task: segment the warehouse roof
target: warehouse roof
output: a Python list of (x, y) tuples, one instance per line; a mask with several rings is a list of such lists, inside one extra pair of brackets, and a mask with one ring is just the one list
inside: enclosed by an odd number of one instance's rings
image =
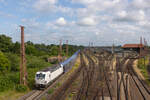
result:
[(138, 48), (142, 47), (143, 49), (144, 45), (142, 44), (125, 44), (125, 46), (124, 44), (122, 48)]

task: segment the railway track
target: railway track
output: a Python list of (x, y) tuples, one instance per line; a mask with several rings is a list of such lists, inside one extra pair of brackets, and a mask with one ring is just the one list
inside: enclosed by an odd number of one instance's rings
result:
[(109, 94), (110, 100), (112, 100), (112, 94), (110, 88), (110, 84), (107, 78), (106, 71), (104, 73), (105, 80)]
[(32, 100), (43, 91), (38, 90), (34, 90), (30, 92), (19, 99), (17, 100)]
[(78, 92), (76, 98), (76, 100), (85, 99), (88, 97), (90, 88), (92, 87), (90, 87), (91, 85), (92, 79), (94, 71), (94, 68), (91, 67), (94, 67), (90, 65), (94, 64), (91, 58), (87, 55), (85, 55), (87, 58), (89, 62), (89, 65), (84, 67), (84, 70), (82, 75), (83, 75), (82, 83), (81, 87)]
[[(148, 90), (145, 86), (141, 81), (137, 75), (134, 71), (131, 65), (133, 64), (128, 64), (130, 65), (128, 66), (127, 67), (128, 71), (130, 75), (129, 75), (131, 79), (133, 84), (135, 84), (136, 89), (137, 88), (139, 95), (141, 95), (142, 99), (145, 100), (150, 100), (150, 95)], [(133, 63), (134, 60), (131, 60), (131, 63)]]
[[(89, 99), (92, 100), (113, 100), (112, 90), (111, 90), (112, 88), (110, 87), (111, 85), (108, 78), (109, 78), (109, 73), (107, 72), (111, 71), (109, 69), (111, 64), (110, 62), (112, 59), (111, 55), (102, 55), (98, 57), (99, 61), (99, 63), (98, 68), (100, 68), (96, 70), (99, 70), (99, 74), (97, 74), (98, 76), (99, 84), (102, 84), (97, 86), (99, 86), (96, 92), (95, 92), (96, 94), (93, 99)], [(107, 54), (107, 52), (106, 52), (103, 54)]]
[(117, 66), (116, 70), (117, 74), (117, 100), (120, 100), (120, 94), (121, 96), (120, 92), (121, 94), (121, 89), (122, 81), (124, 83), (123, 79), (124, 73), (122, 71), (124, 70), (122, 68), (125, 63), (126, 59), (124, 59), (120, 62), (121, 61), (117, 59)]
[(43, 92), (43, 91), (38, 90), (35, 90), (35, 92), (24, 100), (37, 100), (35, 98)]
[[(132, 59), (124, 58), (118, 66), (119, 67), (116, 72), (117, 72), (117, 100), (136, 100), (134, 99), (141, 100), (150, 100), (150, 97), (149, 92), (147, 88), (145, 86), (141, 81), (137, 75), (134, 71), (132, 67), (134, 60), (135, 59)], [(131, 92), (136, 89), (135, 93)], [(119, 60), (118, 62), (120, 62)]]
[(61, 87), (56, 90), (49, 98), (51, 100), (65, 100), (66, 95), (65, 95), (68, 89), (71, 88), (72, 84), (78, 77), (80, 73), (83, 69), (84, 68), (80, 66), (83, 65), (85, 65), (85, 63), (83, 59), (82, 52), (81, 54), (81, 58), (80, 56), (81, 64), (77, 70), (74, 70), (76, 71), (72, 74), (71, 75), (67, 80), (67, 81), (64, 82), (61, 86)]
[[(98, 84), (102, 84), (102, 80), (103, 82), (104, 84), (104, 77), (101, 76), (103, 75), (101, 75), (103, 71), (102, 71), (100, 67), (101, 65), (102, 67), (103, 61), (102, 62), (100, 65), (99, 67), (99, 65), (95, 64), (94, 60), (92, 58), (93, 55), (91, 54), (86, 54), (86, 56), (89, 62), (89, 65), (84, 68), (82, 83), (82, 84), (79, 90), (78, 91), (77, 95), (75, 100), (97, 100), (99, 99), (101, 94), (101, 90), (99, 86), (101, 86)], [(97, 56), (95, 59), (97, 58), (98, 60)], [(96, 62), (98, 61), (97, 59)]]

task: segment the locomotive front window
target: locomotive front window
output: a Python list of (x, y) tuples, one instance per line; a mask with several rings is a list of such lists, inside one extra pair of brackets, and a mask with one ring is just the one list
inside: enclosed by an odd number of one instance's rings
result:
[(41, 74), (36, 74), (37, 79), (44, 79), (45, 78), (45, 74), (39, 73)]

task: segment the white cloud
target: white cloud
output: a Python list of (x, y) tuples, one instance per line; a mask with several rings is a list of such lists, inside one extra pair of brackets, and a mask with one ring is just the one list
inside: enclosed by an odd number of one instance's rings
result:
[(150, 8), (150, 1), (148, 0), (133, 0), (132, 4), (130, 5), (132, 5), (136, 8), (142, 9), (149, 8)]
[(38, 4), (36, 5), (41, 6), (42, 5), (43, 6), (48, 4), (49, 5), (56, 4), (57, 2), (57, 0), (39, 0), (34, 4)]
[(52, 9), (55, 10), (52, 8), (55, 8), (54, 4), (58, 1), (55, 0), (39, 0), (35, 2), (33, 6), (36, 10), (41, 11), (45, 11), (47, 9), (48, 10)]
[(25, 27), (32, 28), (39, 28), (40, 27), (40, 23), (36, 21), (36, 19), (35, 18), (27, 19), (24, 18), (21, 20), (22, 22), (25, 26)]
[(122, 11), (117, 13), (117, 16), (114, 16), (114, 20), (122, 22), (137, 22), (142, 21), (146, 19), (145, 12), (142, 10), (138, 10), (136, 11), (131, 11), (125, 12), (127, 11)]
[(60, 12), (63, 13), (70, 13), (70, 16), (72, 12), (73, 12), (71, 8), (60, 5), (57, 5), (58, 1), (59, 0), (39, 0), (37, 1), (33, 4), (33, 8), (37, 11), (41, 13), (47, 13), (45, 14), (52, 13)]
[(118, 16), (122, 17), (126, 17), (127, 16), (127, 12), (125, 11), (120, 11), (122, 12), (118, 12)]
[(77, 24), (83, 26), (93, 26), (97, 24), (95, 20), (91, 17), (84, 17), (86, 18), (82, 18)]
[(85, 4), (89, 4), (94, 3), (98, 0), (72, 0), (72, 2), (80, 3)]
[(56, 25), (58, 25), (63, 26), (67, 24), (66, 20), (62, 17), (60, 17), (60, 18), (56, 20)]

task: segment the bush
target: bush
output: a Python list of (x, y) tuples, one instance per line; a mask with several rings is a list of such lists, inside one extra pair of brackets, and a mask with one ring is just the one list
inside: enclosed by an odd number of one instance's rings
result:
[(5, 76), (6, 77), (0, 77), (0, 92), (2, 92), (6, 90), (13, 89), (14, 88), (14, 84), (9, 78)]
[(10, 63), (6, 56), (0, 51), (0, 71), (2, 72), (11, 70), (10, 69)]
[(20, 85), (16, 85), (16, 91), (20, 92), (24, 92), (27, 91), (27, 86), (19, 84)]
[(10, 63), (11, 69), (10, 67), (11, 71), (15, 71), (15, 72), (19, 71), (20, 61), (20, 57), (16, 54), (11, 53), (7, 53), (6, 55)]
[(18, 84), (19, 84), (20, 80), (20, 75), (19, 77), (20, 73), (18, 72), (12, 72), (14, 73), (10, 73), (8, 76), (9, 80), (11, 80), (13, 83)]
[(48, 67), (50, 64), (46, 62), (42, 59), (38, 58), (40, 57), (33, 56), (31, 56), (27, 58), (27, 67), (30, 68), (41, 68)]
[(35, 81), (34, 80), (36, 72), (40, 69), (37, 68), (32, 68), (28, 69), (28, 76), (27, 80), (28, 82), (28, 86), (30, 89), (34, 89), (35, 87)]

